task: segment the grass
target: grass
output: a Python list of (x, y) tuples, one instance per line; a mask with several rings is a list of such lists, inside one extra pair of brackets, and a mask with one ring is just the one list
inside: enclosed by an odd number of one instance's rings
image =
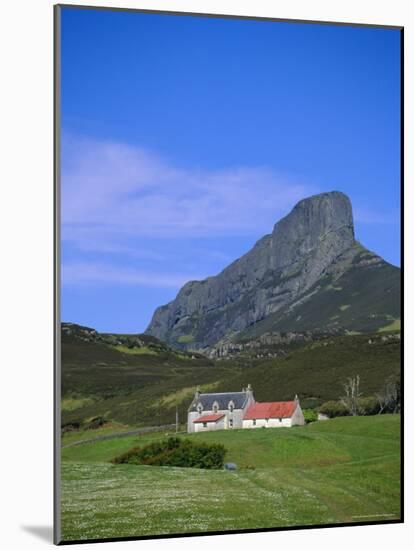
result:
[(220, 382), (218, 381), (210, 384), (206, 384), (199, 386), (193, 386), (181, 389), (161, 397), (159, 401), (154, 405), (157, 407), (168, 407), (174, 405), (178, 405), (184, 401), (182, 400), (191, 401), (197, 388), (202, 392), (213, 392)]
[(392, 331), (401, 330), (401, 321), (400, 319), (396, 319), (386, 326), (382, 327), (377, 331), (379, 332), (385, 332)]
[(326, 286), (326, 290), (332, 290), (339, 291), (343, 290), (342, 287), (338, 286), (335, 286), (331, 284), (329, 284)]
[(373, 417), (340, 418), (289, 429), (238, 430), (185, 435), (195, 441), (224, 443), (228, 451), (225, 461), (236, 462), (239, 468), (234, 472), (176, 468), (109, 464), (110, 459), (137, 444), (144, 444), (166, 436), (158, 433), (80, 445), (62, 450), (62, 518), (63, 540), (70, 540), (243, 529), (399, 519), (399, 479), (399, 415), (382, 415)]
[(61, 404), (61, 411), (72, 411), (92, 404), (96, 401), (94, 397), (81, 396), (83, 397), (67, 396), (62, 399)]
[(131, 348), (124, 345), (117, 345), (112, 347), (115, 347), (113, 348), (123, 353), (125, 353), (133, 355), (158, 355), (157, 351), (146, 346), (138, 347), (133, 347)]
[(194, 342), (194, 336), (190, 334), (185, 334), (187, 335), (182, 335), (178, 338), (178, 342), (181, 343), (190, 343)]
[(131, 430), (131, 427), (118, 423), (114, 422), (110, 422), (100, 427), (95, 429), (86, 429), (70, 431), (66, 432), (62, 434), (62, 445), (65, 446), (79, 441), (92, 439), (113, 434), (121, 433), (126, 431)]

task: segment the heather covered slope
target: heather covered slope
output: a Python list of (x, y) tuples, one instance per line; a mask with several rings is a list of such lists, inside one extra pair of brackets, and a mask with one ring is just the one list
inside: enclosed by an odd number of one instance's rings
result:
[[(363, 397), (373, 396), (383, 388), (386, 380), (391, 377), (399, 379), (401, 370), (400, 355), (401, 346), (399, 332), (390, 333), (353, 335), (328, 337), (311, 342), (289, 353), (285, 356), (273, 358), (268, 356), (277, 353), (278, 345), (246, 351), (220, 362), (225, 364), (246, 365), (241, 371), (234, 370), (231, 380), (236, 387), (250, 382), (253, 386), (254, 394), (258, 401), (289, 400), (297, 393), (300, 397), (302, 405), (306, 407), (315, 407), (326, 401), (339, 399), (344, 393), (343, 383), (350, 377), (360, 376)], [(225, 385), (230, 383), (230, 379), (217, 386), (217, 391), (224, 391)]]
[(320, 330), (335, 333), (348, 332), (352, 333), (400, 329), (400, 269), (388, 264), (372, 253), (355, 244), (329, 268), (314, 286), (292, 303), (249, 327), (235, 338), (255, 337), (270, 331), (289, 331), (302, 332), (307, 330), (316, 331)]
[(93, 329), (65, 322), (62, 326), (62, 424), (78, 423), (99, 415), (108, 419), (133, 424), (147, 423), (154, 424), (163, 423), (165, 416), (150, 407), (164, 396), (168, 397), (179, 389), (191, 386), (191, 394), (195, 385), (204, 384), (216, 376), (211, 374), (214, 363), (205, 357), (193, 353), (177, 352), (156, 339), (145, 335), (125, 335), (101, 334)]
[(332, 192), (318, 195), (300, 201), (290, 213), (276, 224), (271, 234), (265, 236), (245, 255), (231, 264), (218, 275), (202, 281), (191, 281), (182, 288), (174, 301), (157, 309), (146, 332), (177, 348), (186, 349), (203, 349), (214, 346), (225, 338), (237, 339), (244, 336), (258, 336), (270, 330), (285, 331), (321, 330), (339, 332), (350, 331), (365, 332), (380, 329), (391, 325), (400, 319), (400, 270), (366, 249), (355, 240), (351, 202), (342, 192)]
[[(247, 347), (236, 355), (220, 360), (173, 350), (153, 338), (146, 340), (140, 336), (101, 335), (95, 331), (74, 325), (64, 325), (62, 336), (62, 425), (84, 423), (98, 415), (109, 421), (132, 425), (150, 426), (174, 423), (177, 406), (180, 422), (185, 422), (187, 411), (197, 385), (203, 391), (237, 391), (251, 382), (257, 401), (289, 400), (297, 393), (307, 406), (315, 406), (327, 400), (339, 398), (343, 390), (342, 384), (349, 376), (360, 375), (364, 397), (381, 390), (388, 376), (398, 377), (400, 370), (400, 342), (398, 333), (378, 333), (358, 335), (334, 336), (290, 342), (288, 338), (280, 342), (259, 342), (259, 346)], [(136, 342), (131, 348), (124, 345), (132, 340)], [(147, 345), (138, 347), (137, 340)]]

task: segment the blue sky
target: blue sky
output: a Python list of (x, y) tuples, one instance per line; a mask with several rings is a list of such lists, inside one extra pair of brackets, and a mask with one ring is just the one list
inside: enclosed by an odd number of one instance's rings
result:
[(216, 274), (237, 257), (243, 254), (302, 198), (323, 191), (340, 190), (349, 195), (353, 205), (357, 239), (390, 262), (399, 266), (400, 104), (400, 35), (398, 30), (178, 16), (62, 8), (62, 320), (81, 323), (106, 332), (143, 332), (156, 307), (173, 299), (184, 282)]

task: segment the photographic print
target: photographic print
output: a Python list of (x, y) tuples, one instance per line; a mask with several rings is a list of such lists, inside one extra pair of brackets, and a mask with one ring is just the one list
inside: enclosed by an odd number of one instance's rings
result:
[(55, 543), (67, 543), (397, 522), (402, 522), (401, 446), (402, 384), (401, 345), (402, 29), (395, 27), (188, 14), (61, 5), (55, 7), (56, 306)]

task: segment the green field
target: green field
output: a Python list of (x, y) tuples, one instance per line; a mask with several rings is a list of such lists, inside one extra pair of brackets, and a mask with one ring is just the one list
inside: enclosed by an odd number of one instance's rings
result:
[(398, 414), (367, 417), (345, 417), (288, 429), (270, 429), (223, 431), (187, 436), (202, 441), (223, 443), (228, 450), (226, 461), (236, 462), (239, 468), (235, 472), (147, 466), (111, 465), (109, 460), (136, 445), (142, 445), (166, 435), (160, 433), (120, 438), (62, 448), (62, 540), (72, 540), (213, 531), (375, 521), (400, 519), (400, 418)]

